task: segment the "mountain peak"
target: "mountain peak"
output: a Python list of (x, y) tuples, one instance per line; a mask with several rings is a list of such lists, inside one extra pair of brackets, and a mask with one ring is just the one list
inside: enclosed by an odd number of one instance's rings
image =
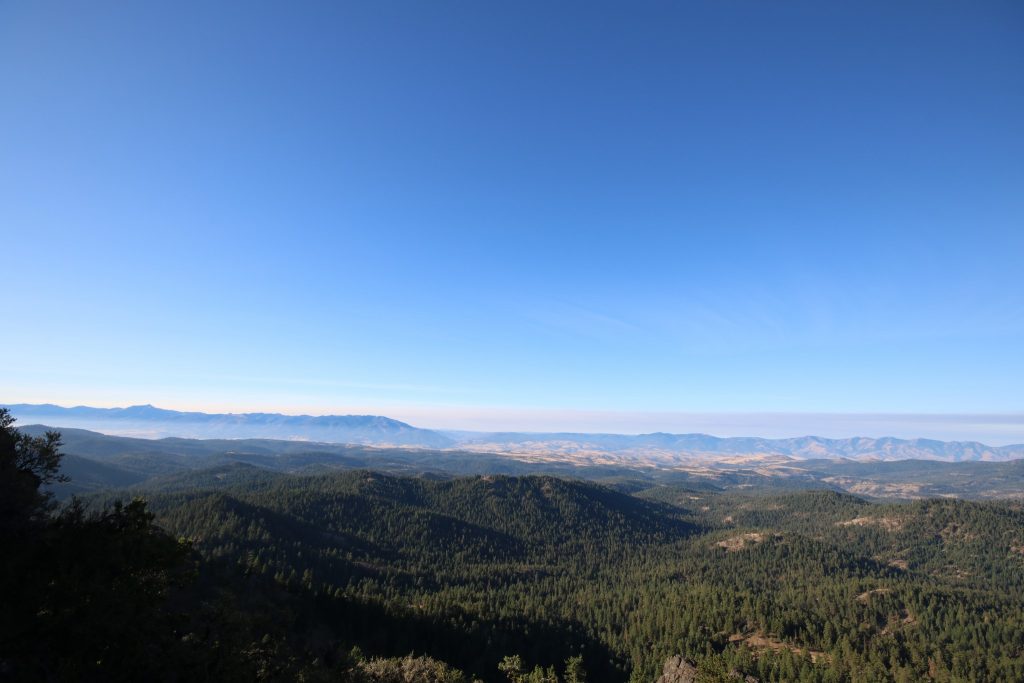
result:
[(386, 416), (368, 415), (288, 415), (277, 413), (210, 413), (169, 410), (146, 404), (117, 408), (98, 408), (86, 406), (65, 407), (49, 404), (17, 404), (7, 406), (19, 421), (36, 421), (63, 427), (83, 428), (106, 433), (148, 437), (233, 438), (266, 438), (391, 446), (446, 447), (455, 444), (450, 437), (435, 431), (417, 428)]

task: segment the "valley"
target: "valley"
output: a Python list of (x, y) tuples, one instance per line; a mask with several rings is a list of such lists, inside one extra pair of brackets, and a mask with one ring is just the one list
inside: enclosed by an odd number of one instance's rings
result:
[[(736, 454), (696, 459), (676, 455), (672, 459), (584, 452), (526, 452), (510, 453), (412, 447), (392, 447), (262, 439), (146, 439), (108, 435), (74, 428), (61, 428), (67, 457), (63, 465), (73, 480), (54, 489), (60, 497), (123, 486), (163, 486), (165, 481), (189, 481), (189, 474), (221, 466), (224, 478), (255, 476), (259, 471), (304, 474), (341, 469), (366, 468), (396, 474), (445, 477), (481, 474), (545, 474), (585, 479), (612, 485), (674, 484), (712, 490), (775, 490), (830, 489), (886, 500), (956, 497), (974, 499), (1024, 497), (1024, 460), (948, 462), (933, 460), (859, 461), (844, 458), (800, 459), (782, 455)], [(41, 424), (24, 426), (25, 433), (39, 435), (49, 429)]]

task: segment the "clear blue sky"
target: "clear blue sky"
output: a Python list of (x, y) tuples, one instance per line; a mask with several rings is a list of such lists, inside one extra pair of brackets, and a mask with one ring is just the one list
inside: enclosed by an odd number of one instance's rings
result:
[(0, 5), (0, 232), (3, 238), (0, 400), (250, 410), (384, 412), (455, 426), (461, 414), (549, 415), (602, 410), (636, 416), (681, 413), (1024, 413), (1024, 4), (1017, 2), (712, 2), (6, 2)]

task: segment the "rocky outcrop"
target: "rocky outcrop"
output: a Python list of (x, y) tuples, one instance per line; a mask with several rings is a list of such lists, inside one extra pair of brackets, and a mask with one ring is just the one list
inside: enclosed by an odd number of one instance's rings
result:
[[(696, 666), (681, 656), (677, 655), (668, 658), (663, 667), (662, 675), (657, 679), (656, 683), (700, 683)], [(735, 679), (739, 683), (759, 683), (758, 679), (749, 675), (745, 675), (733, 670), (729, 675), (731, 679)]]
[(695, 683), (697, 679), (697, 670), (695, 666), (682, 657), (677, 655), (667, 659), (663, 667), (663, 674), (657, 679), (656, 683)]

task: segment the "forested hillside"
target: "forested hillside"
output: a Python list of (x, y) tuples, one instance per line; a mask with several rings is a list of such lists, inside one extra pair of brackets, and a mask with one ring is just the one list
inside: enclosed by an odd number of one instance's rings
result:
[[(15, 575), (26, 592), (8, 615), (3, 660), (9, 672), (26, 672), (10, 643), (36, 642), (32, 663), (38, 680), (108, 680), (157, 669), (170, 680), (392, 680), (579, 681), (655, 681), (667, 657), (680, 654), (696, 664), (696, 681), (734, 681), (734, 673), (764, 681), (1004, 681), (1024, 679), (1024, 512), (1018, 503), (929, 499), (902, 503), (876, 503), (838, 491), (745, 492), (621, 480), (615, 487), (549, 476), (411, 477), (359, 470), (294, 475), (233, 462), (151, 479), (142, 494), (146, 501), (113, 507), (140, 494), (140, 488), (91, 496), (84, 507), (36, 512), (29, 536), (17, 535)], [(48, 653), (70, 649), (63, 666), (46, 670)], [(33, 612), (33, 595), (48, 607)]]
[[(1022, 661), (1024, 515), (1016, 505), (935, 500), (883, 505), (833, 491), (760, 496), (712, 493), (665, 486), (643, 490), (632, 496), (593, 484), (546, 477), (478, 477), (437, 482), (358, 471), (311, 477), (286, 476), (183, 493), (153, 493), (148, 500), (161, 525), (193, 540), (205, 555), (299, 592), (379, 611), (371, 619), (375, 644), (394, 656), (406, 650), (426, 651), (484, 678), (495, 678), (497, 662), (508, 653), (521, 653), (528, 664), (552, 665), (583, 652), (593, 678), (652, 680), (663, 659), (676, 652), (768, 680), (1011, 680), (1023, 675)], [(394, 623), (435, 624), (424, 633)]]

